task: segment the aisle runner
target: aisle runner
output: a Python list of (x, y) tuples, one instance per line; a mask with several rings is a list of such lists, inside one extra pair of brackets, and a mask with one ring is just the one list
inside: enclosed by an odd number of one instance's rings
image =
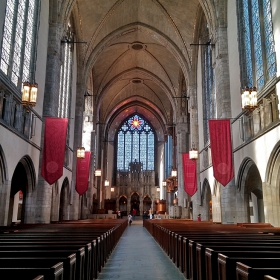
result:
[(132, 225), (127, 228), (105, 266), (97, 279), (120, 279), (125, 280), (130, 279), (151, 279), (155, 280), (164, 279), (181, 280), (185, 279), (177, 268), (161, 248), (154, 240), (142, 225), (142, 221), (133, 221)]

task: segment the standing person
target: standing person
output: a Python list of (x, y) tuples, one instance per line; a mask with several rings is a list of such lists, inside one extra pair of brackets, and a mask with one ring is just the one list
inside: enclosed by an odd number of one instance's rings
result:
[(132, 222), (132, 217), (130, 213), (128, 215), (128, 225), (130, 226)]
[(152, 210), (150, 207), (149, 212), (150, 219), (153, 219)]
[(121, 219), (119, 218), (121, 218), (121, 214), (120, 210), (117, 210), (117, 218)]
[(201, 222), (201, 214), (198, 214), (197, 220), (200, 222)]
[(132, 214), (133, 220), (135, 220), (136, 213), (136, 209), (134, 208), (133, 207)]

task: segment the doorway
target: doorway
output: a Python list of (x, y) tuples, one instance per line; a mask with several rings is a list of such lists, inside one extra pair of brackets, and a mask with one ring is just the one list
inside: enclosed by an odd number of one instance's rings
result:
[(68, 178), (65, 178), (63, 182), (60, 194), (59, 214), (59, 221), (68, 220), (69, 220), (68, 216), (68, 212), (67, 210), (69, 203), (69, 183)]
[(11, 187), (9, 211), (9, 224), (16, 223), (24, 223), (25, 212), (26, 194), (27, 184), (28, 180), (27, 179), (27, 175), (24, 167), (22, 163), (20, 162), (19, 162), (16, 167), (12, 178)]
[(119, 209), (121, 213), (121, 216), (126, 216), (127, 214), (127, 198), (125, 196), (121, 196), (119, 200)]
[(150, 197), (149, 196), (145, 196), (147, 197), (144, 197), (143, 204), (143, 213), (147, 212), (148, 213), (151, 208), (152, 204), (152, 201)]
[(238, 187), (240, 191), (239, 207), (244, 207), (244, 214), (243, 221), (248, 223), (256, 223), (265, 222), (265, 218), (263, 197), (262, 180), (258, 169), (256, 165), (252, 160), (247, 158), (241, 166), (240, 170), (241, 170), (240, 174), (238, 177)]
[(201, 211), (202, 219), (208, 221), (212, 221), (212, 198), (211, 191), (209, 183), (207, 179), (205, 179), (203, 183), (202, 190), (202, 196), (201, 194), (202, 200), (202, 207)]
[(132, 194), (131, 199), (131, 208), (130, 212), (132, 213), (132, 210), (135, 209), (136, 209), (136, 215), (138, 216), (140, 215), (140, 211), (139, 207), (140, 203), (140, 199), (139, 194), (135, 192), (135, 193)]

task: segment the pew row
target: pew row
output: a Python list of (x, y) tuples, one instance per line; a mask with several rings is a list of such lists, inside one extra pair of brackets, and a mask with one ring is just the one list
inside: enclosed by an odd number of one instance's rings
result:
[[(254, 268), (254, 264), (258, 265), (260, 259), (265, 259), (264, 263), (267, 264), (267, 273), (261, 275), (259, 279), (263, 279), (276, 276), (273, 265), (278, 267), (280, 255), (280, 229), (272, 227), (270, 224), (261, 223), (259, 227), (255, 224), (251, 226), (239, 225), (225, 225), (208, 222), (198, 222), (179, 220), (145, 220), (143, 225), (147, 229), (182, 273), (186, 279), (196, 280), (213, 279), (211, 280), (232, 279), (248, 279), (239, 277), (237, 271), (236, 263), (240, 260), (243, 265)], [(218, 256), (220, 252), (224, 253), (225, 258), (230, 258), (231, 266), (223, 266), (222, 256), (218, 262)], [(226, 270), (227, 275), (222, 278)], [(271, 261), (275, 258), (275, 262)], [(273, 273), (270, 276), (269, 272)]]
[(17, 225), (13, 227), (0, 227), (0, 260), (3, 262), (0, 265), (0, 273), (5, 272), (10, 275), (8, 279), (17, 279), (17, 275), (25, 276), (19, 279), (86, 279), (96, 279), (104, 266), (108, 258), (127, 226), (126, 220), (114, 219), (109, 220), (92, 220), (70, 221), (48, 224), (31, 224)]

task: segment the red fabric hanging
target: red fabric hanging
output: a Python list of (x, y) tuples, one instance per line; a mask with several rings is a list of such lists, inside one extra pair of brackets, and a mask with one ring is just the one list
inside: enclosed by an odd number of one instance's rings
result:
[(231, 131), (230, 128), (230, 120), (228, 119), (218, 120), (209, 120), (210, 142), (212, 158), (213, 170), (214, 176), (218, 182), (225, 186), (229, 183), (234, 176), (232, 157)]
[(189, 153), (183, 153), (182, 156), (183, 167), (184, 181), (184, 190), (191, 196), (192, 196), (196, 193), (197, 189), (197, 182), (196, 165), (196, 161), (194, 160), (189, 159)]
[(68, 119), (64, 118), (46, 118), (45, 121), (44, 145), (43, 152), (41, 172), (42, 176), (50, 185), (57, 181), (63, 174), (63, 169), (65, 153), (66, 141), (67, 128), (68, 124)]
[(82, 159), (77, 158), (76, 171), (76, 191), (81, 195), (87, 191), (88, 189), (89, 170), (90, 168), (90, 160), (91, 152), (87, 151), (85, 153), (85, 157), (86, 158)]

